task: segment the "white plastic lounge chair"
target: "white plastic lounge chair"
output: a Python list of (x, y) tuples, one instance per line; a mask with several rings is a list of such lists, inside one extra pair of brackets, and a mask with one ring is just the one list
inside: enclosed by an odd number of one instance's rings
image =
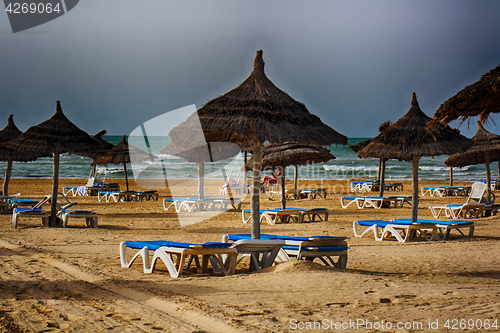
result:
[(378, 196), (367, 196), (363, 197), (351, 196), (347, 196), (345, 197), (341, 197), (341, 204), (343, 208), (347, 208), (351, 204), (355, 203), (358, 209), (369, 208), (373, 208), (377, 209), (395, 207), (393, 208), (398, 208), (402, 207), (405, 202), (410, 203), (411, 197), (405, 196), (386, 196), (382, 197)]
[(136, 196), (138, 201), (142, 201), (144, 199), (147, 201), (153, 200), (154, 201), (158, 201), (159, 197), (158, 192), (155, 190), (151, 190), (147, 191), (138, 191), (136, 192)]
[(443, 211), (446, 217), (454, 219), (463, 218), (479, 218), (482, 214), (486, 204), (482, 203), (466, 203), (461, 205), (455, 204), (448, 204), (440, 206), (433, 206), (429, 207), (432, 213), (434, 218), (439, 218), (439, 217)]
[[(406, 242), (419, 239), (426, 240), (436, 240), (437, 227), (435, 223), (431, 223), (424, 221), (418, 221), (414, 223), (407, 220), (395, 220), (391, 221), (375, 220), (361, 220), (353, 222), (353, 229), (355, 237), (361, 237), (371, 231), (373, 232), (376, 241), (381, 241), (393, 237), (399, 242)], [(366, 228), (360, 234), (360, 227)]]
[[(141, 255), (143, 262), (143, 273), (152, 273), (155, 267), (158, 258), (165, 264), (172, 278), (178, 278), (184, 269), (189, 267), (194, 260), (199, 274), (207, 270), (209, 260), (213, 266), (217, 262), (218, 270), (227, 275), (233, 275), (235, 271), (237, 252), (236, 248), (231, 248), (231, 244), (219, 243), (213, 243), (195, 244), (164, 241), (122, 241), (120, 244), (120, 258), (122, 267), (130, 267), (137, 258)], [(140, 249), (128, 262), (126, 254), (126, 248)], [(229, 257), (225, 266), (221, 261), (218, 255), (226, 255)], [(153, 257), (150, 263), (149, 251), (154, 251)], [(202, 255), (202, 264), (200, 265), (198, 255)], [(190, 257), (186, 266), (185, 262), (187, 257)]]
[(326, 199), (327, 195), (327, 189), (323, 188), (320, 188), (316, 189), (302, 189), (301, 193), (299, 194), (303, 195), (303, 194), (307, 195), (307, 198), (310, 199), (316, 199), (317, 196), (319, 196)]
[(122, 202), (126, 201), (128, 202), (133, 201), (137, 201), (137, 192), (135, 191), (116, 191), (112, 192), (109, 192), (108, 197), (109, 195), (109, 200), (110, 202), (112, 198), (115, 202)]
[(83, 196), (87, 195), (87, 186), (65, 186), (67, 187), (63, 187), (63, 191), (62, 193), (66, 196), (71, 193), (71, 195), (75, 197), (75, 196), (80, 195), (78, 196)]
[[(452, 220), (443, 221), (441, 220), (436, 220), (418, 219), (417, 221), (421, 223), (432, 223), (436, 225), (438, 234), (436, 236), (436, 240), (445, 240), (450, 238), (450, 234), (452, 230), (457, 230), (462, 236), (466, 237), (464, 233), (461, 229), (470, 229), (467, 237), (472, 238), (474, 231), (474, 221)], [(403, 222), (408, 222), (412, 220), (408, 219), (397, 219), (393, 221), (396, 221), (400, 223)]]
[(225, 195), (237, 193), (243, 193), (246, 188), (245, 184), (240, 184), (243, 175), (243, 171), (238, 172), (236, 179), (231, 178), (233, 170), (229, 170), (228, 175), (226, 181), (223, 185), (220, 186), (220, 194)]
[(13, 211), (12, 219), (12, 223), (14, 228), (18, 228), (17, 227), (20, 217), (27, 218), (41, 218), (42, 220), (42, 225), (47, 226), (48, 226), (49, 222), (49, 215), (44, 211), (38, 208), (14, 208)]
[(17, 199), (18, 196), (20, 196), (20, 193), (17, 193), (13, 195), (4, 196), (0, 196), (0, 213), (6, 213), (11, 211), (11, 201)]
[[(238, 253), (238, 257), (237, 264), (246, 257), (250, 257), (250, 264), (249, 271), (257, 271), (264, 269), (273, 265), (280, 250), (285, 245), (285, 241), (281, 240), (250, 239), (240, 239), (231, 244), (231, 248), (235, 248)], [(219, 257), (226, 267), (227, 265), (227, 255), (225, 259), (220, 255)], [(216, 264), (211, 266), (216, 267)]]
[(176, 212), (191, 212), (195, 211), (218, 210), (228, 210), (230, 205), (235, 209), (241, 209), (242, 201), (240, 198), (206, 198), (202, 199), (196, 198), (165, 198), (163, 201), (164, 210), (168, 210), (173, 206)]
[(13, 210), (14, 208), (25, 207), (32, 207), (38, 204), (39, 202), (40, 201), (26, 198), (16, 198), (14, 199), (10, 199), (9, 202), (9, 210)]
[(329, 212), (328, 209), (324, 208), (313, 208), (309, 209), (298, 209), (302, 211), (302, 222), (306, 221), (305, 220), (305, 217), (308, 217), (309, 222), (315, 222), (316, 217), (321, 221), (328, 221)]
[[(283, 221), (283, 223), (287, 223), (293, 220), (298, 223), (301, 223), (303, 219), (303, 212), (299, 209), (294, 208), (290, 208), (284, 209), (276, 208), (274, 209), (264, 209), (259, 211), (260, 215), (260, 223), (266, 222), (267, 224), (272, 225), (276, 224), (278, 220), (279, 221)], [(251, 209), (242, 210), (242, 217), (243, 223), (247, 223), (251, 217), (249, 214), (248, 218), (246, 215), (251, 213)]]
[[(290, 256), (296, 257), (299, 260), (308, 260), (313, 261), (317, 258), (321, 260), (325, 265), (343, 269), (345, 269), (347, 262), (347, 243), (345, 237), (318, 236), (306, 237), (280, 236), (265, 234), (259, 236), (264, 240), (284, 240), (285, 244), (279, 252), (276, 258), (277, 262), (289, 261)], [(222, 242), (235, 241), (252, 238), (250, 234), (238, 234), (236, 235), (223, 235)]]
[[(92, 211), (82, 210), (70, 210), (68, 209), (78, 204), (76, 202), (72, 203), (68, 200), (66, 196), (58, 192), (58, 202), (56, 203), (57, 213), (57, 217), (61, 219), (63, 228), (66, 228), (70, 217), (73, 218), (84, 218), (87, 227), (94, 228), (98, 228), (98, 214)], [(44, 200), (40, 201), (42, 206), (46, 201), (47, 202), (51, 199), (52, 195), (47, 195)]]
[(356, 204), (357, 208), (360, 209), (363, 207), (364, 199), (364, 197), (354, 196), (345, 196), (341, 197), (341, 204), (342, 208), (346, 208), (350, 206), (352, 204)]
[[(441, 212), (445, 212), (446, 216), (451, 218), (466, 217), (475, 218), (480, 216), (485, 206), (479, 204), (486, 204), (487, 201), (484, 195), (487, 185), (481, 182), (476, 182), (472, 184), (470, 193), (465, 203), (459, 205), (453, 204), (449, 204), (437, 206), (433, 206), (429, 207), (434, 217), (437, 218), (440, 216)], [(494, 196), (493, 201), (494, 203)]]

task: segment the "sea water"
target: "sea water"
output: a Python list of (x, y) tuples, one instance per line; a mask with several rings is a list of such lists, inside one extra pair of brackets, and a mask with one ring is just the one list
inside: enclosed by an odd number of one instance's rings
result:
[[(336, 158), (325, 163), (309, 164), (298, 167), (299, 179), (348, 180), (359, 180), (376, 179), (378, 170), (379, 160), (375, 158), (362, 159), (357, 157), (356, 153), (346, 146), (334, 145), (327, 147)], [(155, 156), (154, 161), (146, 161), (134, 166), (127, 165), (129, 177), (135, 177), (160, 179), (193, 179), (198, 177), (198, 164), (189, 162), (179, 157), (160, 153), (161, 149), (168, 145), (168, 137), (149, 137), (147, 150)], [(53, 170), (53, 158), (41, 158), (31, 162), (13, 162), (12, 178), (51, 178)], [(60, 178), (87, 178), (90, 174), (92, 159), (71, 154), (62, 154), (60, 160)], [(449, 181), (449, 168), (443, 162), (450, 156), (444, 155), (433, 157), (422, 157), (419, 166), (419, 180)], [(241, 153), (231, 159), (210, 163), (205, 163), (205, 177), (209, 179), (224, 179), (229, 170), (233, 170), (233, 174), (237, 174), (243, 164), (244, 155)], [(386, 179), (396, 181), (411, 180), (412, 167), (411, 162), (392, 160), (386, 162)], [(486, 180), (485, 165), (474, 165), (461, 168), (453, 168), (453, 174), (454, 180), (461, 181)], [(99, 166), (99, 170), (109, 178), (124, 178), (124, 172), (123, 165)], [(121, 136), (105, 136), (104, 138), (113, 144), (117, 144), (121, 140)], [(496, 179), (498, 175), (498, 163), (491, 163), (492, 179)], [(368, 138), (350, 138), (348, 142), (351, 146)], [(291, 166), (285, 169), (287, 178), (291, 178), (295, 169)], [(0, 175), (5, 174), (6, 162), (0, 162)], [(250, 171), (247, 176), (251, 177)]]

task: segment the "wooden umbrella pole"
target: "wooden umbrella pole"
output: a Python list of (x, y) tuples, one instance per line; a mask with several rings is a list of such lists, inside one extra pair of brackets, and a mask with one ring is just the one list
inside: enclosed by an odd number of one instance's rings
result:
[(281, 175), (280, 178), (281, 178), (280, 180), (282, 191), (281, 196), (282, 194), (282, 209), (286, 209), (286, 201), (285, 184), (285, 167), (282, 167)]
[(54, 153), (53, 172), (53, 184), (51, 200), (51, 211), (49, 223), (49, 226), (54, 227), (58, 226), (57, 219), (57, 199), (58, 189), (59, 167), (59, 160), (60, 156), (58, 153)]
[(259, 211), (260, 207), (259, 199), (260, 193), (260, 180), (262, 168), (263, 145), (260, 143), (254, 143), (256, 144), (252, 144), (253, 154), (253, 163), (252, 170), (253, 168), (252, 181), (252, 191), (250, 199), (251, 215), (252, 235), (252, 239), (260, 239), (260, 215)]
[(380, 181), (381, 179), (382, 165), (383, 161), (382, 163), (383, 159), (381, 157), (379, 160), (379, 164), (377, 176), (377, 181)]
[(204, 162), (202, 161), (199, 162), (198, 173), (198, 197), (199, 199), (203, 199), (204, 197)]
[(485, 151), (485, 162), (486, 172), (487, 192), (487, 202), (488, 204), (491, 203), (491, 175), (490, 166), (489, 155), (489, 151)]
[(8, 196), (8, 190), (11, 174), (12, 166), (12, 162), (10, 159), (7, 163), (7, 167), (6, 169), (5, 176), (3, 184), (3, 196)]
[(413, 156), (412, 169), (412, 208), (411, 221), (416, 223), (418, 216), (418, 173), (420, 156), (415, 156), (414, 158)]
[(450, 167), (450, 186), (453, 186), (453, 167)]
[(247, 151), (245, 151), (244, 154), (244, 158), (243, 175), (243, 193), (247, 194), (247, 172), (246, 167), (248, 155), (247, 157)]
[(128, 180), (127, 170), (126, 163), (123, 163), (124, 168), (124, 172), (126, 185), (126, 191), (129, 191), (129, 187)]
[(295, 165), (294, 168), (294, 189), (297, 190), (298, 188), (298, 165)]
[(384, 194), (385, 184), (385, 169), (386, 159), (382, 158), (380, 159), (381, 163), (380, 171), (380, 176), (379, 180), (380, 180), (379, 184), (380, 188), (379, 191), (379, 195), (381, 198)]

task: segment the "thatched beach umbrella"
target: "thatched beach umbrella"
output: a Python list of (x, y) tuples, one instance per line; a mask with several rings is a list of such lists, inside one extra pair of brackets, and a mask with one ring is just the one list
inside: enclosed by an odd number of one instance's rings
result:
[[(270, 167), (274, 168), (278, 167), (282, 168), (281, 178), (282, 198), (282, 208), (286, 209), (285, 182), (285, 167), (293, 165), (295, 170), (294, 179), (294, 183), (295, 189), (297, 189), (298, 175), (298, 166), (308, 164), (325, 162), (335, 158), (328, 149), (320, 146), (314, 145), (291, 143), (286, 143), (282, 144), (269, 144), (265, 146), (263, 150), (262, 167)], [(251, 169), (253, 165), (253, 159), (251, 159), (247, 164), (248, 169)]]
[(422, 156), (435, 156), (447, 154), (451, 154), (467, 150), (472, 145), (472, 141), (468, 139), (446, 125), (438, 124), (432, 126), (427, 130), (426, 127), (431, 118), (425, 115), (419, 107), (415, 93), (413, 93), (410, 109), (406, 114), (372, 140), (367, 146), (358, 152), (358, 155), (362, 157), (375, 157), (389, 159), (412, 160), (412, 179), (413, 183), (412, 200), (412, 221), (416, 221), (418, 213), (418, 169), (419, 161)]
[(96, 160), (102, 156), (108, 151), (113, 148), (115, 146), (101, 137), (107, 133), (108, 132), (104, 129), (103, 129), (93, 136), (92, 138), (99, 146), (102, 152), (98, 153), (91, 152), (87, 153), (82, 153), (79, 155), (84, 156), (94, 159), (91, 165), (92, 167), (92, 175), (96, 177), (96, 171), (97, 165), (94, 160)]
[(51, 208), (50, 226), (57, 226), (57, 222), (56, 218), (57, 210), (56, 205), (57, 201), (59, 170), (59, 155), (65, 153), (76, 153), (92, 151), (100, 151), (99, 146), (92, 140), (88, 134), (80, 129), (70, 121), (63, 113), (59, 99), (56, 103), (56, 113), (49, 119), (35, 126), (30, 127), (27, 131), (7, 143), (6, 146), (13, 149), (24, 152), (28, 151), (39, 152), (52, 153), (54, 157), (53, 182)]
[[(384, 183), (385, 179), (385, 175), (386, 159), (380, 157), (379, 161), (379, 165), (377, 179), (379, 182), (380, 189), (379, 190), (379, 196), (383, 196), (385, 186)], [(371, 142), (371, 138), (367, 140), (363, 141), (355, 145), (349, 146), (350, 149), (357, 153)], [(379, 132), (381, 132), (387, 128), (391, 125), (391, 121), (389, 120), (388, 120), (379, 125)]]
[(474, 143), (474, 145), (464, 152), (455, 154), (449, 157), (444, 163), (450, 167), (463, 167), (468, 165), (485, 164), (487, 180), (487, 189), (488, 203), (491, 199), (491, 179), (490, 162), (500, 160), (500, 135), (491, 133), (484, 129), (484, 128), (480, 122), (478, 122), (478, 131), (471, 139)]
[(478, 116), (481, 123), (485, 123), (490, 113), (500, 113), (500, 65), (483, 75), (479, 81), (467, 86), (461, 90), (455, 95), (444, 102), (435, 113), (432, 124), (438, 122), (447, 123), (458, 118), (463, 122), (469, 117)]
[(198, 163), (198, 195), (199, 199), (204, 199), (204, 162), (214, 162), (232, 157), (240, 152), (240, 147), (237, 145), (225, 142), (208, 142), (205, 144), (194, 148), (188, 149), (185, 145), (184, 148), (175, 146), (171, 143), (159, 152), (163, 154), (168, 154), (181, 157), (185, 159), (189, 162), (193, 162)]
[(179, 131), (174, 136), (184, 137), (188, 140), (199, 128), (200, 123), (207, 142), (232, 142), (238, 144), (250, 144), (256, 166), (253, 170), (251, 204), (252, 238), (260, 238), (259, 207), (260, 178), (263, 146), (265, 142), (276, 143), (295, 142), (299, 143), (325, 145), (336, 144), (347, 144), (347, 138), (323, 123), (319, 118), (308, 111), (304, 104), (298, 102), (274, 85), (267, 77), (264, 72), (264, 62), (262, 58), (263, 51), (258, 49), (254, 64), (253, 71), (245, 81), (233, 90), (208, 102), (178, 127)]
[(14, 123), (12, 113), (8, 118), (8, 124), (4, 129), (0, 131), (0, 161), (7, 161), (7, 164), (5, 176), (3, 184), (3, 189), (2, 193), (4, 196), (8, 196), (8, 190), (11, 174), (13, 161), (26, 162), (35, 160), (40, 157), (51, 157), (52, 155), (47, 153), (27, 152), (22, 152), (18, 151), (5, 147), (5, 143), (17, 137), (22, 133), (17, 127)]
[(129, 191), (128, 177), (126, 164), (131, 162), (131, 156), (133, 156), (135, 161), (154, 160), (154, 155), (148, 153), (139, 148), (128, 144), (125, 134), (119, 143), (94, 162), (99, 165), (116, 164), (123, 164), (125, 181), (126, 181), (126, 190)]

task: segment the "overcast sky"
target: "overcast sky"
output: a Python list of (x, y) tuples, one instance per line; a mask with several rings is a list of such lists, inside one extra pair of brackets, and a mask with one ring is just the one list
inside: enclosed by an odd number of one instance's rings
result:
[[(0, 15), (0, 129), (5, 126), (8, 114), (13, 113), (15, 122), (22, 131), (47, 119), (55, 112), (55, 102), (58, 98), (68, 118), (91, 135), (105, 128), (109, 134), (128, 134), (139, 125), (166, 112), (193, 104), (198, 108), (208, 101), (238, 86), (251, 72), (256, 50), (263, 48), (266, 74), (276, 86), (307, 106), (309, 110), (337, 131), (349, 137), (369, 137), (377, 135), (379, 124), (386, 120), (396, 121), (410, 109), (411, 93), (415, 90), (421, 109), (431, 117), (441, 103), (500, 64), (500, 1), (471, 0), (429, 1), (424, 0), (310, 1), (252, 1), (82, 0), (70, 12), (50, 22), (23, 32), (12, 33), (6, 12)], [(464, 124), (459, 129), (469, 137), (478, 129), (473, 121), (469, 132)], [(500, 122), (485, 127), (499, 134)]]

